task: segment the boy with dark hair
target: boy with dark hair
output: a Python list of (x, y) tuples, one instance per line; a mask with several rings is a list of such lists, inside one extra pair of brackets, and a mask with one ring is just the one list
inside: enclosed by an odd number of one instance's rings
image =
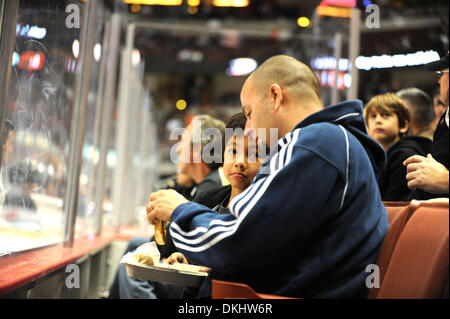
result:
[[(224, 143), (225, 147), (223, 168), (225, 176), (230, 183), (230, 185), (214, 188), (209, 191), (201, 193), (196, 199), (197, 202), (202, 204), (221, 214), (230, 214), (229, 206), (232, 200), (249, 186), (259, 170), (262, 163), (258, 157), (256, 141), (244, 133), (246, 118), (243, 113), (238, 113), (231, 117), (226, 126)], [(168, 257), (167, 262), (171, 264), (176, 263), (188, 263), (188, 259), (180, 252), (174, 252)], [(202, 297), (205, 291), (209, 291), (211, 288), (210, 276), (205, 280), (200, 290), (200, 297)], [(188, 290), (187, 295), (195, 296), (199, 292), (196, 290)], [(214, 269), (211, 269), (211, 276), (215, 275)], [(165, 250), (163, 247), (159, 246), (160, 250)]]
[[(230, 183), (230, 185), (217, 187), (205, 192), (199, 194), (195, 201), (214, 208), (218, 203), (222, 203), (225, 198), (229, 199), (233, 186), (232, 184), (233, 178), (229, 176), (230, 170), (230, 156), (229, 152), (232, 151), (228, 146), (230, 141), (236, 140), (236, 138), (241, 138), (244, 133), (246, 118), (243, 113), (237, 113), (230, 118), (227, 122), (223, 141), (224, 143), (224, 161), (223, 168), (225, 176)], [(246, 150), (251, 146), (247, 145)], [(234, 153), (239, 150), (234, 149)], [(226, 208), (228, 203), (224, 203)], [(255, 163), (259, 161), (256, 158)], [(254, 152), (255, 148), (250, 151)], [(236, 187), (234, 191), (238, 191)], [(241, 151), (240, 155), (242, 155)]]

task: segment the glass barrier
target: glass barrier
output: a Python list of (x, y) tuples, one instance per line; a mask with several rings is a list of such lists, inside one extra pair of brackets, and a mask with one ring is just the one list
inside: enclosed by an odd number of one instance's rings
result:
[(138, 226), (142, 233), (150, 235), (152, 230), (147, 220), (145, 206), (152, 189), (158, 180), (157, 171), (159, 160), (156, 129), (154, 122), (153, 100), (144, 79), (145, 66), (144, 61), (140, 59), (136, 50), (131, 50), (129, 46), (122, 50), (120, 72), (117, 116), (117, 120), (114, 124), (115, 134), (115, 144), (113, 182), (111, 189), (113, 214), (113, 220), (104, 218), (104, 222), (110, 222), (117, 230), (123, 225)]
[[(64, 202), (69, 181), (68, 176), (70, 138), (74, 108), (76, 75), (80, 72), (80, 40), (83, 30), (83, 19), (86, 14), (87, 1), (41, 1), (21, 0), (16, 30), (16, 38), (12, 60), (12, 69), (9, 87), (9, 97), (5, 120), (8, 131), (1, 162), (0, 235), (0, 255), (61, 242), (64, 237)], [(99, 124), (96, 120), (97, 98), (100, 62), (102, 57), (102, 40), (104, 21), (108, 13), (100, 0), (96, 23), (93, 56), (87, 108), (84, 145), (79, 180), (76, 236), (84, 235), (93, 233), (93, 213), (89, 208), (88, 193), (88, 185), (93, 182), (88, 176), (90, 163), (95, 160), (92, 149), (93, 141), (93, 133)]]
[[(20, 0), (6, 117), (7, 137), (3, 146), (0, 187), (0, 255), (62, 241), (73, 228), (67, 229), (67, 198), (72, 186), (76, 185), (75, 237), (96, 234), (105, 226), (119, 230), (122, 225), (138, 225), (146, 232), (149, 228), (144, 207), (151, 192), (167, 186), (166, 180), (176, 174), (176, 163), (169, 157), (176, 140), (170, 140), (173, 130), (187, 125), (195, 114), (206, 113), (225, 121), (232, 115), (241, 111), (240, 90), (248, 74), (269, 57), (278, 54), (292, 55), (311, 65), (321, 81), (325, 104), (342, 99), (351, 81), (347, 75), (350, 65), (345, 60), (333, 63), (332, 56), (346, 57), (346, 36), (348, 28), (344, 23), (340, 28), (322, 28), (333, 32), (302, 32), (261, 29), (256, 25), (222, 25), (216, 21), (187, 23), (140, 21), (123, 10), (123, 1), (97, 1), (95, 24), (89, 39), (92, 44), (89, 68), (81, 63), (84, 28), (83, 20), (92, 2), (81, 1)], [(79, 154), (70, 154), (74, 141), (71, 137), (80, 99), (87, 101), (80, 138), (75, 140), (77, 145), (82, 141)], [(81, 73), (89, 82), (87, 90), (76, 90)], [(79, 170), (73, 170), (73, 158), (80, 155)], [(77, 172), (76, 181), (71, 178), (71, 172)], [(335, 70), (339, 72), (338, 79), (334, 75)]]

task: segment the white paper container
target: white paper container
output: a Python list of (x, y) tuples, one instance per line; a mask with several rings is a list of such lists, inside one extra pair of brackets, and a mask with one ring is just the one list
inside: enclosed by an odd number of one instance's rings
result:
[(198, 272), (200, 266), (183, 264), (175, 265), (160, 264), (157, 266), (153, 266), (137, 263), (130, 253), (129, 253), (123, 257), (121, 262), (125, 265), (128, 276), (138, 279), (162, 282), (184, 286), (198, 287), (202, 284), (204, 279), (208, 274), (205, 272)]

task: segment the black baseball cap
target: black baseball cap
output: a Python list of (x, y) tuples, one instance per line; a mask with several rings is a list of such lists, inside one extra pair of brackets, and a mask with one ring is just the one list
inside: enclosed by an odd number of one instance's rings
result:
[(449, 53), (447, 53), (444, 57), (439, 60), (435, 61), (425, 64), (426, 69), (430, 71), (439, 71), (449, 68)]

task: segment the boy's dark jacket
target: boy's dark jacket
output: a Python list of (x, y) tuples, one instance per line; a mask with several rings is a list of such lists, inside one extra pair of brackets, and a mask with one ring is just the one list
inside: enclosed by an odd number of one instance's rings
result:
[(410, 194), (411, 192), (407, 185), (406, 175), (407, 173), (407, 169), (403, 164), (404, 161), (411, 156), (416, 155), (425, 156), (432, 151), (432, 141), (428, 138), (417, 136), (407, 136), (402, 138), (387, 150), (387, 162), (385, 167), (379, 177), (378, 183), (383, 201), (409, 201)]
[[(362, 102), (357, 100), (340, 103), (308, 116), (274, 146), (251, 185), (230, 202), (230, 214), (219, 214), (206, 206), (191, 202), (178, 206), (171, 215), (170, 233), (178, 250), (195, 262), (212, 268), (211, 278), (245, 283), (262, 293), (308, 298), (363, 298), (367, 296), (366, 278), (369, 274), (366, 267), (375, 263), (388, 226), (386, 210), (382, 202), (375, 176), (384, 166), (386, 157), (383, 149), (367, 135), (362, 114)], [(211, 292), (202, 290), (199, 295), (207, 296)]]

